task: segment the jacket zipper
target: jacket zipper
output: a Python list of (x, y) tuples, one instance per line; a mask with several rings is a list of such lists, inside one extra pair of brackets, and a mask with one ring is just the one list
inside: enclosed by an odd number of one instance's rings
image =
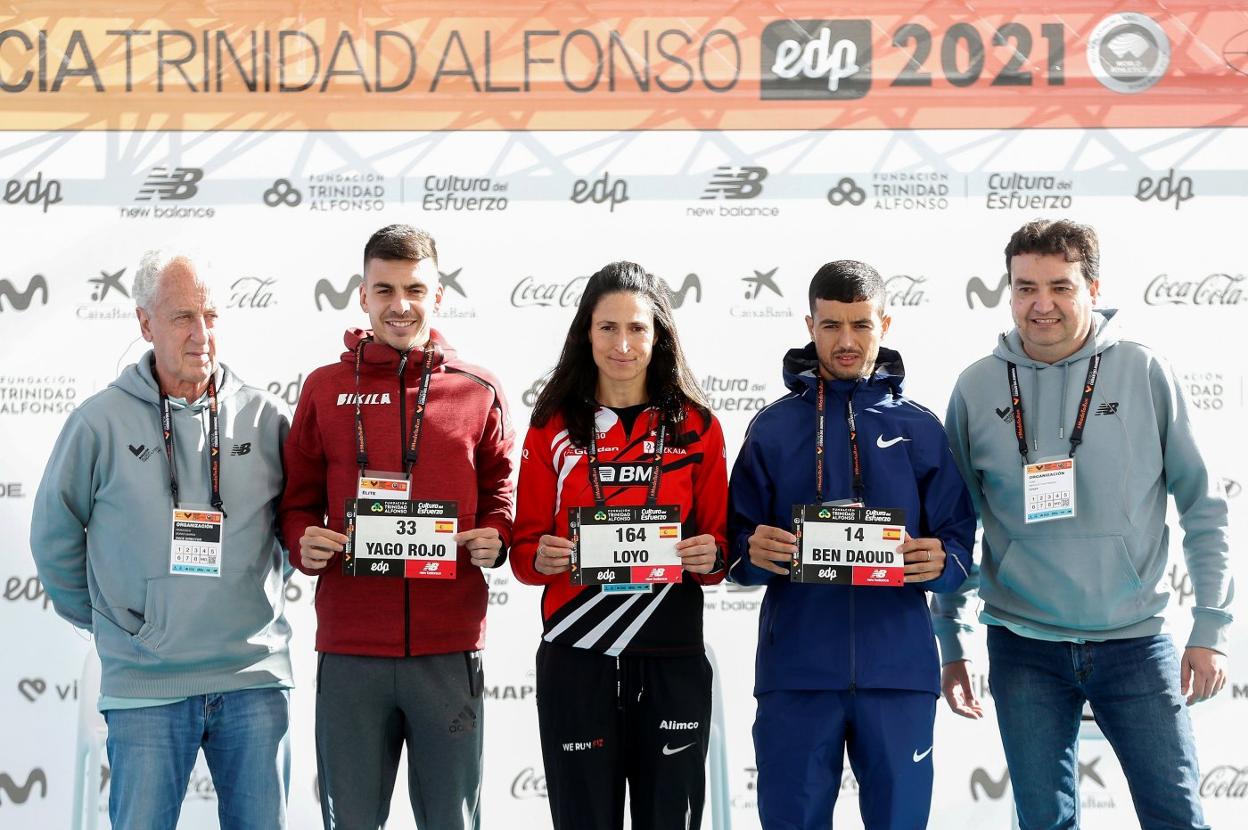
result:
[[(404, 380), (404, 375), (410, 350), (401, 353), (399, 361), (397, 374), (398, 382), (398, 396), (400, 427), (399, 437), (400, 441), (400, 465), (405, 467), (405, 455), (407, 438), (406, 421), (406, 400)], [(410, 587), (406, 579), (403, 579), (404, 611), (404, 656), (410, 656)]]
[[(849, 591), (849, 633), (850, 641), (849, 645), (850, 679), (849, 690), (852, 695), (856, 690), (856, 639), (855, 618), (854, 585), (846, 587)], [(857, 386), (857, 382), (849, 391), (849, 406), (852, 407), (852, 397)], [(861, 495), (865, 505), (865, 491)], [(856, 498), (860, 495), (855, 492), (852, 497)]]

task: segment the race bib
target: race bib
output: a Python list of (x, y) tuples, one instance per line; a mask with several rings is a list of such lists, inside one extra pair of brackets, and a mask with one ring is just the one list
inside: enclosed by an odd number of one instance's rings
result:
[(594, 508), (569, 508), (569, 532), (574, 545), (571, 557), (571, 582), (575, 585), (602, 585), (604, 591), (650, 591), (650, 585), (680, 582), (683, 575), (681, 561), (674, 547), (681, 539), (680, 507), (673, 505)]
[(170, 574), (221, 577), (221, 564), (224, 514), (220, 511), (209, 509), (176, 509), (172, 510), (171, 531)]
[(799, 505), (793, 507), (793, 521), (798, 547), (790, 574), (792, 582), (871, 586), (900, 586), (904, 584), (904, 555), (895, 551), (905, 538), (904, 510), (896, 509), (868, 508), (859, 506)]
[(457, 548), (454, 538), (458, 528), (457, 501), (416, 501), (385, 499), (360, 499), (347, 501), (346, 532), (348, 540), (343, 553), (343, 572), (350, 576), (391, 576), (426, 579), (452, 579), (456, 578)]

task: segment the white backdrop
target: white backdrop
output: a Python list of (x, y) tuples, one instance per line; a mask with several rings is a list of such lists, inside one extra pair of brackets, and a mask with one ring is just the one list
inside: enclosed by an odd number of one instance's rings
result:
[[(16, 181), (0, 215), (0, 827), (68, 827), (79, 676), (90, 641), (54, 615), (38, 585), (27, 542), (32, 498), (66, 412), (108, 383), (143, 351), (127, 294), (141, 252), (156, 244), (192, 247), (212, 262), (220, 307), (219, 354), (241, 377), (293, 403), (309, 370), (337, 358), (344, 328), (366, 324), (353, 293), (363, 243), (374, 229), (397, 220), (425, 226), (437, 239), (447, 286), (439, 327), (467, 359), (492, 369), (503, 381), (518, 431), (524, 430), (539, 377), (553, 365), (583, 278), (615, 258), (636, 260), (684, 291), (676, 314), (691, 362), (715, 403), (733, 458), (753, 410), (781, 395), (780, 357), (806, 340), (803, 316), (807, 281), (821, 263), (839, 258), (865, 259), (887, 277), (894, 325), (885, 341), (905, 357), (910, 395), (942, 414), (956, 373), (986, 352), (1010, 322), (1001, 251), (1011, 231), (1030, 218), (1067, 216), (1096, 226), (1102, 241), (1102, 306), (1118, 307), (1129, 331), (1170, 358), (1183, 380), (1204, 447), (1230, 491), (1233, 541), (1241, 539), (1247, 456), (1243, 446), (1246, 267), (1241, 237), (1248, 203), (1248, 133), (1235, 129), (1141, 130), (574, 133), (0, 133), (0, 183)], [(490, 574), (484, 827), (548, 827), (533, 697), (533, 657), (539, 637), (538, 589), (517, 584), (506, 570)], [(706, 635), (718, 658), (725, 705), (731, 825), (758, 828), (751, 740), (753, 659), (760, 590), (721, 586), (706, 591)], [(989, 700), (987, 720), (971, 723), (938, 709), (933, 828), (1004, 828), (1009, 823), (1009, 783)], [(1241, 826), (1248, 790), (1248, 636), (1238, 623), (1231, 636), (1232, 684), (1217, 699), (1193, 709), (1207, 815), (1215, 827)], [(287, 591), (297, 685), (293, 695), (292, 827), (315, 827), (312, 580), (296, 573)], [(1135, 827), (1126, 785), (1105, 742), (1089, 740), (1081, 750), (1081, 793), (1086, 828)], [(1176, 531), (1170, 580), (1176, 592), (1169, 614), (1180, 642), (1188, 633), (1193, 600)], [(181, 827), (215, 828), (215, 797), (203, 765), (194, 774)], [(451, 176), (478, 181), (472, 196), (494, 199), (438, 209)], [(855, 784), (846, 773), (837, 826), (857, 827)], [(412, 827), (403, 784), (398, 784), (390, 827)], [(139, 201), (156, 167), (180, 182)], [(738, 200), (708, 186), (719, 174), (741, 183)], [(987, 696), (982, 639), (975, 649), (975, 680)], [(889, 187), (918, 185), (929, 195), (909, 202)], [(1234, 567), (1242, 583), (1248, 568), (1234, 543)], [(1048, 209), (1010, 207), (1037, 195)], [(343, 200), (323, 188), (346, 188)]]

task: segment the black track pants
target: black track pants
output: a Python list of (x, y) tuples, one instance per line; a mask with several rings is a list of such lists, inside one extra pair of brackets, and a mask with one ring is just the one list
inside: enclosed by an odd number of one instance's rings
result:
[(537, 705), (549, 801), (555, 830), (618, 830), (622, 828), (625, 786), (628, 782), (632, 827), (636, 830), (682, 830), (700, 827), (705, 793), (705, 767), (711, 715), (711, 668), (704, 655), (669, 657), (611, 657), (600, 653), (542, 642), (537, 655)]

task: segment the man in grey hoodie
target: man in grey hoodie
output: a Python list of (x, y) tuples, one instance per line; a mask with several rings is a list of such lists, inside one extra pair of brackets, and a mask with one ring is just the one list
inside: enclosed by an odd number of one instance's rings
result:
[[(967, 672), (963, 638), (973, 629), (966, 618), (968, 590), (977, 586), (983, 603), (979, 619), (987, 624), (990, 683), (1021, 829), (1078, 827), (1077, 741), (1083, 707), (1086, 701), (1123, 767), (1142, 828), (1206, 828), (1198, 795), (1199, 776), (1190, 720), (1184, 707), (1216, 695), (1226, 682), (1226, 641), (1233, 590), (1227, 556), (1227, 505), (1193, 436), (1181, 387), (1168, 365), (1146, 347), (1119, 337), (1115, 310), (1093, 309), (1099, 290), (1099, 246), (1093, 228), (1066, 221), (1036, 220), (1016, 231), (1005, 250), (1015, 329), (1001, 337), (994, 353), (965, 369), (952, 392), (946, 421), (951, 447), (984, 526), (979, 570), (958, 594), (933, 595), (933, 604), (943, 660), (942, 691), (954, 712), (973, 719), (983, 716)], [(1180, 661), (1162, 624), (1169, 594), (1162, 582), (1168, 550), (1167, 497), (1173, 494), (1184, 532), (1183, 549), (1195, 593), (1194, 622)]]
[(221, 828), (284, 828), (289, 771), (287, 690), (292, 686), (284, 603), (285, 555), (275, 533), (275, 513), (283, 482), (281, 450), (290, 422), (282, 404), (267, 393), (247, 386), (216, 360), (216, 310), (196, 262), (149, 252), (136, 273), (134, 291), (141, 334), (154, 348), (68, 416), (36, 494), (30, 542), (40, 578), (59, 616), (93, 633), (103, 670), (99, 706), (107, 721), (111, 784), (109, 810), (113, 828), (174, 829), (192, 767), (202, 747), (215, 784)]

